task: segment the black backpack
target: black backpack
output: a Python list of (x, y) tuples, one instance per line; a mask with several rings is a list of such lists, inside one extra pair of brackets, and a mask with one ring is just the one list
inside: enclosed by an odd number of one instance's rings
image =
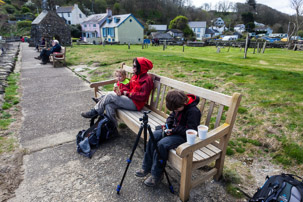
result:
[(266, 178), (267, 180), (261, 188), (259, 188), (252, 198), (248, 201), (251, 202), (303, 202), (303, 183), (302, 178), (299, 177), (294, 175), (288, 174), (280, 174), (282, 175), (277, 175), (269, 177), (267, 176)]
[(117, 133), (117, 131), (113, 122), (108, 118), (106, 114), (104, 114), (99, 116), (98, 120), (94, 123), (94, 119), (91, 120), (90, 128), (86, 130), (79, 131), (79, 132), (76, 137), (77, 148), (77, 152), (87, 157), (91, 158), (94, 153), (100, 145), (100, 143), (105, 141), (109, 139)]

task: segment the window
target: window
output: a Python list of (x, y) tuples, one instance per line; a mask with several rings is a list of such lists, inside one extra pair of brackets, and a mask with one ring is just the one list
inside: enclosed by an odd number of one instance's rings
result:
[(108, 28), (108, 35), (112, 37), (114, 37), (115, 36), (114, 29), (115, 28)]
[(86, 23), (84, 26), (85, 27), (87, 27)]
[(102, 28), (103, 37), (106, 37), (107, 35), (107, 28)]
[(71, 21), (69, 19), (68, 24), (71, 24)]
[(109, 37), (108, 39), (109, 43), (111, 40)]
[(70, 17), (70, 13), (68, 13), (68, 17)]
[(200, 38), (200, 34), (197, 34), (197, 38)]
[(132, 19), (130, 19), (129, 22), (132, 22)]
[(141, 40), (139, 37), (138, 39), (139, 43)]
[(96, 24), (93, 24), (93, 27), (96, 27)]
[(201, 32), (201, 28), (197, 28), (197, 32)]
[(79, 14), (79, 17), (82, 18), (82, 14)]
[(115, 42), (115, 39), (113, 37), (112, 42)]

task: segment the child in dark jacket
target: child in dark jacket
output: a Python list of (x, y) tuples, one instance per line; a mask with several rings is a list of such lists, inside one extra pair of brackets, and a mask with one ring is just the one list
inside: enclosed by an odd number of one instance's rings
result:
[[(201, 114), (200, 110), (196, 107), (199, 102), (199, 98), (194, 95), (190, 94), (185, 95), (182, 91), (172, 90), (174, 91), (169, 91), (166, 97), (166, 105), (168, 109), (173, 112), (169, 116), (166, 121), (165, 128), (155, 130), (153, 134), (160, 154), (159, 156), (151, 139), (149, 139), (143, 162), (142, 169), (138, 170), (135, 175), (138, 177), (144, 177), (150, 173), (152, 175), (144, 181), (145, 185), (153, 187), (158, 184), (161, 180), (163, 176), (163, 169), (165, 165), (168, 158), (169, 150), (176, 148), (182, 143), (186, 142), (186, 130), (190, 129), (197, 130), (198, 125), (200, 124)], [(159, 161), (159, 158), (165, 162), (162, 165)], [(165, 134), (163, 138), (163, 129), (167, 129), (166, 130)]]

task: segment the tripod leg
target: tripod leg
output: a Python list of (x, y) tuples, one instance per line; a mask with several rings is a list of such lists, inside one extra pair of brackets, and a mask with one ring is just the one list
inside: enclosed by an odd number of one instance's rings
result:
[[(156, 143), (154, 136), (151, 129), (150, 125), (148, 125), (148, 129), (150, 136), (151, 139), (153, 143), (157, 153), (158, 153), (159, 159), (158, 159), (163, 166), (164, 161), (163, 163), (163, 160), (161, 160), (161, 156)], [(164, 166), (163, 167), (164, 173), (166, 177), (167, 181), (169, 185), (169, 190), (170, 188), (171, 193), (174, 193), (174, 190), (172, 185), (170, 181), (167, 173)]]
[(143, 125), (141, 125), (138, 133), (137, 136), (135, 143), (133, 146), (132, 152), (129, 158), (128, 160), (127, 158), (127, 165), (122, 178), (120, 184), (118, 185), (116, 191), (117, 189), (117, 193), (118, 195), (122, 187), (123, 182), (125, 177), (130, 164), (134, 153), (136, 149), (140, 139), (142, 133), (143, 127)]

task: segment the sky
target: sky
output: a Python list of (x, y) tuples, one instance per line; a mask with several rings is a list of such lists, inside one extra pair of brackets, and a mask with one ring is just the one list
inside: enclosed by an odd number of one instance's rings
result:
[[(289, 14), (294, 14), (295, 12), (290, 6), (290, 1), (288, 0), (256, 0), (256, 3), (261, 4), (267, 5), (268, 6), (281, 12)], [(205, 3), (210, 3), (212, 4), (212, 8), (214, 9), (214, 5), (218, 3), (220, 1), (224, 1), (224, 0), (190, 0), (192, 5), (196, 7), (200, 7), (201, 6)], [(225, 1), (234, 3), (238, 2), (240, 3), (244, 3), (247, 1), (245, 0), (226, 0)]]

